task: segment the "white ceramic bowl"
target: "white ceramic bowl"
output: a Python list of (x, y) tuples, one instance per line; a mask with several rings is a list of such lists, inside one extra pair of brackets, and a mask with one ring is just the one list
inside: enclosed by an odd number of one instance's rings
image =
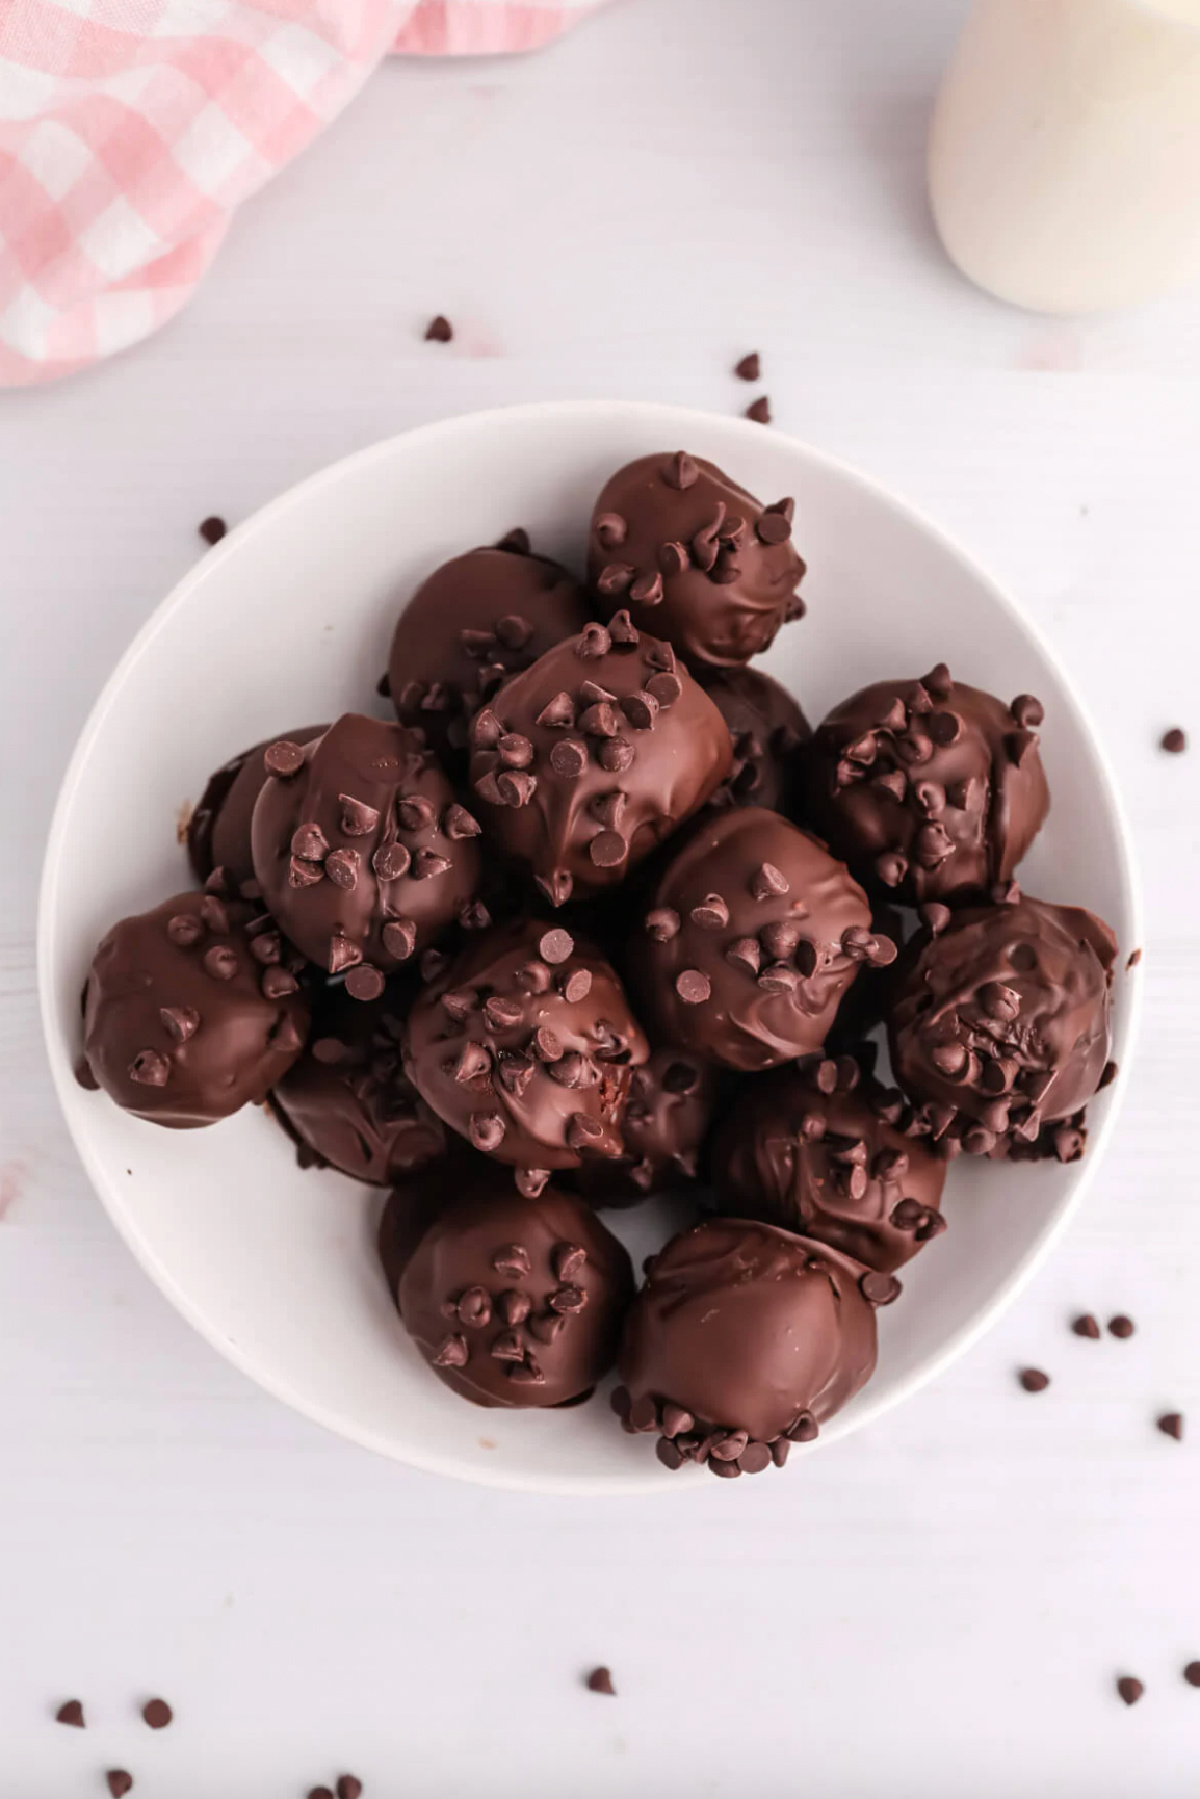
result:
[[(651, 404), (541, 404), (453, 419), (363, 450), (284, 495), (203, 557), (133, 642), (96, 704), (64, 780), (48, 845), (40, 912), (39, 981), (50, 1059), (71, 1134), (111, 1217), (150, 1276), (197, 1330), (265, 1388), (338, 1433), (411, 1464), (482, 1483), (560, 1492), (686, 1491), (690, 1476), (666, 1474), (645, 1441), (619, 1431), (604, 1399), (564, 1413), (481, 1411), (451, 1394), (424, 1367), (399, 1326), (372, 1251), (380, 1195), (332, 1172), (300, 1172), (281, 1130), (258, 1108), (186, 1137), (136, 1120), (74, 1082), (80, 990), (95, 943), (113, 920), (190, 884), (174, 821), (214, 767), (248, 744), (301, 722), (370, 707), (400, 600), (442, 559), (523, 523), (537, 546), (579, 568), (593, 498), (613, 468), (645, 452), (682, 447), (717, 462), (766, 500), (795, 495), (797, 540), (809, 563), (807, 620), (784, 630), (764, 664), (796, 693), (812, 720), (867, 680), (920, 673), (937, 661), (1005, 697), (1032, 690), (1047, 707), (1042, 746), (1054, 802), (1049, 821), (1020, 874), (1029, 892), (1094, 908), (1115, 927), (1124, 954), (1142, 940), (1129, 835), (1104, 756), (1067, 678), (1011, 599), (933, 526), (855, 472), (772, 429)], [(817, 1441), (827, 1444), (899, 1402), (962, 1351), (1014, 1298), (1079, 1201), (1105, 1150), (1121, 1080), (1093, 1105), (1091, 1146), (1083, 1164), (1013, 1169), (960, 1158), (948, 1180), (949, 1231), (906, 1270), (904, 1299), (883, 1314), (877, 1375)], [(1121, 972), (1116, 993), (1116, 1056), (1125, 1077), (1140, 982)], [(613, 1217), (639, 1258), (666, 1224), (645, 1208)]]

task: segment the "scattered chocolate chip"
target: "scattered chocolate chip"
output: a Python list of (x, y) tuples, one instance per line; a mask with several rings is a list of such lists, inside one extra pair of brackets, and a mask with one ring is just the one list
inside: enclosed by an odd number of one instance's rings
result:
[(758, 353), (752, 352), (744, 356), (736, 363), (733, 371), (736, 377), (748, 383), (753, 383), (759, 381), (761, 370), (761, 360)]
[(126, 1771), (122, 1769), (107, 1770), (105, 1777), (108, 1790), (113, 1799), (123, 1799), (132, 1789), (134, 1784), (132, 1776)]
[(1183, 1670), (1183, 1677), (1188, 1684), (1194, 1687), (1200, 1687), (1200, 1660), (1188, 1663)]
[(449, 343), (453, 337), (453, 329), (448, 319), (442, 315), (436, 315), (429, 321), (424, 334), (424, 340), (428, 342)]
[(1184, 1420), (1183, 1415), (1177, 1412), (1161, 1414), (1156, 1420), (1156, 1425), (1158, 1429), (1178, 1442), (1182, 1440), (1184, 1432)]
[(1040, 1393), (1050, 1386), (1050, 1377), (1040, 1369), (1030, 1367), (1021, 1370), (1019, 1374), (1019, 1381), (1022, 1388), (1028, 1393)]
[(1145, 1690), (1144, 1684), (1140, 1679), (1130, 1676), (1121, 1676), (1116, 1683), (1117, 1692), (1126, 1705), (1133, 1705), (1141, 1699)]
[(363, 1792), (363, 1782), (353, 1775), (344, 1774), (339, 1776), (336, 1785), (336, 1799), (360, 1799)]
[(1071, 1328), (1074, 1334), (1080, 1337), (1095, 1340), (1100, 1338), (1101, 1334), (1100, 1327), (1095, 1317), (1090, 1314), (1083, 1314), (1078, 1316), (1072, 1321)]
[(173, 1710), (162, 1698), (152, 1698), (146, 1702), (142, 1709), (142, 1717), (147, 1726), (154, 1730), (160, 1730), (170, 1725), (173, 1720)]
[(589, 1691), (608, 1696), (616, 1696), (616, 1691), (610, 1671), (607, 1667), (601, 1666), (592, 1670), (586, 1677), (586, 1686)]
[(765, 425), (772, 422), (772, 414), (769, 399), (766, 395), (762, 395), (751, 403), (745, 410), (746, 419)]
[(1164, 751), (1173, 754), (1179, 754), (1187, 749), (1187, 738), (1185, 732), (1177, 727), (1165, 732), (1161, 739), (1161, 746)]
[(1131, 1318), (1123, 1314), (1113, 1315), (1108, 1322), (1107, 1327), (1110, 1334), (1116, 1338), (1123, 1340), (1127, 1339), (1134, 1334), (1136, 1327)]
[(304, 752), (302, 748), (289, 740), (281, 740), (268, 747), (264, 754), (264, 764), (267, 774), (282, 779), (288, 779), (296, 774), (304, 762)]
[(82, 1704), (77, 1698), (63, 1703), (55, 1713), (55, 1718), (60, 1724), (80, 1729), (87, 1728)]
[(215, 514), (204, 519), (198, 528), (200, 535), (205, 543), (211, 546), (222, 540), (228, 532), (228, 526), (224, 519)]

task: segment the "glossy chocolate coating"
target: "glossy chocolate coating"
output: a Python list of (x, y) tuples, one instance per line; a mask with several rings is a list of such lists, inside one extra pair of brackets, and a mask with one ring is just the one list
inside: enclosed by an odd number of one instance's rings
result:
[(1008, 706), (984, 691), (953, 680), (942, 663), (921, 680), (886, 681), (866, 687), (835, 708), (818, 728), (806, 753), (808, 820), (870, 891), (908, 903), (979, 900), (1010, 879), (1043, 824), (1050, 803), (1035, 727), (1044, 711), (1032, 696), (1021, 695)]
[(622, 1321), (634, 1288), (628, 1253), (584, 1201), (548, 1185), (538, 1197), (524, 1197), (493, 1170), (484, 1170), (443, 1205), (407, 1257), (397, 1288), (397, 1303), (404, 1326), (439, 1377), (456, 1392), (484, 1407), (552, 1407), (585, 1397), (613, 1364)]
[[(204, 883), (217, 867), (223, 868), (234, 890), (249, 897), (259, 897), (254, 877), (251, 829), (253, 810), (267, 775), (262, 756), (277, 738), (269, 738), (230, 760), (210, 776), (201, 798), (188, 823), (187, 847), (190, 864), (200, 883)], [(329, 728), (320, 724), (282, 734), (302, 747)]]
[(317, 999), (307, 1048), (274, 1089), (273, 1100), (306, 1153), (306, 1162), (332, 1166), (370, 1184), (387, 1185), (445, 1154), (446, 1134), (443, 1125), (420, 1099), (403, 1072), (400, 1046), (411, 993), (398, 991), (394, 983), (380, 999), (364, 1003), (355, 1000), (338, 987), (329, 988)]
[(672, 642), (688, 664), (734, 667), (768, 648), (785, 620), (801, 616), (805, 607), (795, 594), (805, 567), (791, 540), (792, 500), (784, 499), (767, 508), (713, 464), (678, 452), (653, 454), (626, 465), (609, 479), (595, 504), (589, 537), (588, 576), (599, 605), (610, 610), (627, 606), (634, 624)]
[(554, 561), (529, 553), (524, 533), (514, 533), (500, 546), (474, 549), (439, 566), (414, 593), (397, 620), (389, 659), (388, 686), (401, 723), (423, 729), (431, 745), (451, 768), (465, 761), (470, 717), (504, 680), (524, 669), (559, 641), (581, 629), (589, 616), (581, 588), (571, 575)]
[(756, 805), (795, 819), (800, 804), (801, 772), (799, 752), (812, 733), (800, 706), (780, 683), (755, 668), (705, 670), (701, 677), (706, 692), (720, 710), (730, 731), (733, 747), (733, 763), (730, 775), (712, 797), (713, 806)]
[(439, 936), (469, 906), (479, 882), (478, 824), (455, 800), (445, 775), (418, 733), (357, 714), (346, 714), (301, 752), (277, 743), (265, 753), (269, 773), (255, 805), (252, 833), (255, 871), (268, 907), (292, 942), (315, 964), (333, 974), (348, 970), (348, 985), (355, 998), (377, 997), (382, 988), (381, 974), (395, 970)]
[(855, 1059), (848, 1056), (796, 1068), (782, 1068), (748, 1085), (718, 1132), (712, 1150), (712, 1181), (722, 1213), (759, 1219), (813, 1237), (881, 1273), (895, 1272), (945, 1227), (939, 1207), (947, 1166), (923, 1141), (907, 1139), (896, 1126), (904, 1111), (902, 1098), (862, 1073)]
[(750, 1473), (768, 1465), (762, 1448), (790, 1436), (806, 1441), (859, 1390), (875, 1369), (877, 1338), (872, 1291), (893, 1298), (897, 1284), (816, 1241), (762, 1222), (716, 1217), (674, 1237), (650, 1263), (647, 1280), (627, 1316), (617, 1367), (624, 1391), (616, 1400), (630, 1428), (661, 1433), (660, 1458), (675, 1468), (685, 1461), (731, 1462)]
[(712, 1066), (685, 1051), (662, 1046), (653, 1051), (648, 1062), (632, 1071), (628, 1097), (620, 1124), (625, 1148), (621, 1157), (584, 1164), (577, 1178), (579, 1187), (594, 1204), (606, 1207), (624, 1207), (638, 1203), (653, 1193), (675, 1189), (697, 1179), (699, 1151), (709, 1128), (719, 1080)]
[(660, 876), (642, 923), (635, 928), (630, 947), (631, 979), (644, 1016), (662, 1040), (679, 1044), (699, 1056), (749, 1072), (768, 1068), (820, 1050), (845, 990), (864, 963), (882, 964), (895, 956), (891, 941), (873, 934), (867, 897), (845, 869), (812, 838), (773, 813), (757, 808), (738, 808), (706, 816)]
[(84, 996), (84, 1056), (96, 1081), (121, 1107), (147, 1120), (176, 1129), (216, 1123), (249, 1103), (260, 1102), (300, 1054), (308, 1027), (310, 1006), (291, 969), (284, 965), (285, 948), (269, 919), (218, 894), (188, 892), (174, 896), (148, 912), (121, 920), (104, 937), (93, 960)]
[(559, 925), (528, 919), (482, 935), (437, 983), (423, 991), (410, 1013), (405, 1051), (406, 1073), (434, 1112), (478, 1149), (519, 1170), (541, 1171), (578, 1167), (585, 1156), (619, 1156), (623, 1147), (620, 1124), (632, 1067), (647, 1061), (649, 1048), (613, 969), (596, 951)]
[(703, 805), (731, 769), (732, 747), (721, 713), (676, 659), (672, 646), (636, 632), (626, 619), (613, 619), (611, 629), (594, 624), (550, 650), (530, 668), (507, 683), (475, 717), (472, 728), (471, 799), (484, 825), (509, 854), (524, 864), (552, 905), (617, 883), (660, 842)]
[(888, 1023), (893, 1076), (919, 1109), (915, 1126), (926, 1129), (946, 1153), (1003, 1154), (1009, 1147), (1034, 1145), (1047, 1122), (1070, 1117), (1097, 1091), (1109, 1057), (1111, 985), (1117, 945), (1110, 928), (1090, 912), (1018, 895), (1012, 903), (949, 912), (934, 908), (928, 926), (909, 946)]

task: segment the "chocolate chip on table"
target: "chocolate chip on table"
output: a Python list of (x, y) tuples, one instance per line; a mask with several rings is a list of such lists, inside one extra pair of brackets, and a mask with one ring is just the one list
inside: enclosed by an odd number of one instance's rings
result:
[(769, 399), (766, 395), (762, 395), (752, 402), (745, 410), (745, 418), (765, 425), (772, 422), (772, 414)]
[(425, 341), (444, 343), (450, 342), (453, 337), (453, 329), (448, 319), (442, 315), (436, 315), (429, 323), (424, 334)]
[(1183, 1668), (1183, 1677), (1188, 1684), (1194, 1687), (1200, 1687), (1200, 1661), (1192, 1661)]
[(62, 1703), (55, 1714), (55, 1719), (59, 1724), (81, 1729), (86, 1728), (84, 1713), (82, 1704), (77, 1698)]
[(1050, 1377), (1040, 1369), (1030, 1367), (1021, 1370), (1019, 1374), (1019, 1381), (1022, 1388), (1028, 1393), (1040, 1393), (1050, 1386)]
[(107, 1770), (105, 1777), (109, 1793), (113, 1799), (121, 1799), (132, 1790), (134, 1784), (132, 1776), (126, 1771), (122, 1769)]
[(1187, 738), (1185, 732), (1176, 726), (1166, 731), (1160, 740), (1162, 750), (1172, 754), (1178, 754), (1184, 752), (1187, 747)]
[(1109, 1319), (1107, 1327), (1109, 1332), (1112, 1336), (1122, 1340), (1127, 1339), (1133, 1335), (1136, 1328), (1134, 1322), (1127, 1316), (1123, 1314), (1118, 1314)]
[(1091, 1313), (1078, 1315), (1072, 1322), (1071, 1327), (1073, 1333), (1080, 1337), (1095, 1340), (1099, 1339), (1101, 1335), (1100, 1327), (1096, 1319)]
[(336, 1785), (336, 1799), (360, 1799), (363, 1792), (363, 1784), (356, 1776), (349, 1774), (339, 1775)]
[(306, 1799), (335, 1799), (335, 1795), (330, 1788), (323, 1786), (319, 1786), (310, 1790)]
[(1130, 1676), (1122, 1676), (1116, 1681), (1117, 1692), (1126, 1705), (1132, 1705), (1138, 1702), (1143, 1695), (1145, 1690), (1144, 1683), (1136, 1677)]
[(604, 1666), (599, 1666), (590, 1672), (586, 1680), (586, 1684), (589, 1691), (608, 1696), (616, 1696), (616, 1691), (610, 1670)]
[(734, 374), (740, 379), (747, 382), (756, 382), (760, 379), (761, 367), (760, 355), (756, 352), (752, 352), (742, 357), (735, 365)]
[(1170, 1412), (1160, 1415), (1156, 1420), (1156, 1426), (1159, 1431), (1167, 1435), (1177, 1442), (1182, 1441), (1184, 1433), (1184, 1419), (1182, 1414), (1177, 1412)]
[(199, 533), (206, 544), (212, 546), (222, 540), (229, 530), (226, 521), (219, 516), (213, 515), (204, 519), (199, 526)]
[(152, 1698), (146, 1702), (142, 1709), (142, 1717), (147, 1726), (154, 1730), (160, 1730), (170, 1725), (173, 1720), (173, 1710), (162, 1698)]

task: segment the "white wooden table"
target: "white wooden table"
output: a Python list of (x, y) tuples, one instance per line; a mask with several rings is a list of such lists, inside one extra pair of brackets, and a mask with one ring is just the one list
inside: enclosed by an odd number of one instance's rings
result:
[[(348, 1767), (388, 1799), (812, 1794), (815, 1799), (1192, 1799), (1200, 1790), (1200, 1696), (1179, 1675), (1200, 1648), (1200, 1187), (1195, 1172), (1200, 751), (1170, 759), (1155, 747), (1165, 726), (1192, 725), (1200, 639), (1200, 294), (1083, 326), (1022, 317), (967, 288), (939, 258), (924, 208), (921, 159), (928, 106), (963, 0), (624, 0), (546, 55), (488, 63), (385, 67), (346, 118), (242, 215), (189, 313), (140, 351), (62, 385), (0, 399), (0, 805), (0, 1795), (30, 1799), (97, 1793), (103, 1767), (128, 1766), (146, 1799), (286, 1799)], [(43, 1061), (34, 989), (34, 908), (41, 849), (58, 780), (86, 711), (130, 635), (199, 551), (196, 523), (212, 511), (236, 521), (304, 474), (369, 441), (450, 412), (544, 396), (640, 396), (732, 410), (750, 398), (728, 369), (756, 347), (779, 425), (855, 462), (930, 511), (1019, 593), (1068, 662), (1105, 730), (1135, 823), (1148, 898), (1147, 1023), (1116, 1143), (1070, 1238), (1000, 1328), (930, 1391), (797, 1475), (606, 1505), (471, 1491), (371, 1459), (278, 1407), (212, 1354), (153, 1291), (113, 1234), (65, 1136)], [(1075, 1309), (1133, 1314), (1132, 1341), (1080, 1342), (1066, 1327)], [(158, 1690), (177, 1707), (177, 1726), (155, 1737), (136, 1720), (135, 1701)], [(74, 1693), (88, 1704), (87, 1734), (55, 1728), (47, 1708)], [(1194, 1412), (1192, 1439), (1176, 1446), (1152, 1426), (1164, 1408)], [(613, 1666), (619, 1699), (587, 1695), (579, 1674), (600, 1660)], [(1055, 1376), (1044, 1397), (1021, 1394), (1012, 1371), (1031, 1360)], [(423, 321), (442, 310), (456, 323), (452, 347), (423, 344)], [(1148, 1684), (1134, 1711), (1112, 1691), (1122, 1671)]]

